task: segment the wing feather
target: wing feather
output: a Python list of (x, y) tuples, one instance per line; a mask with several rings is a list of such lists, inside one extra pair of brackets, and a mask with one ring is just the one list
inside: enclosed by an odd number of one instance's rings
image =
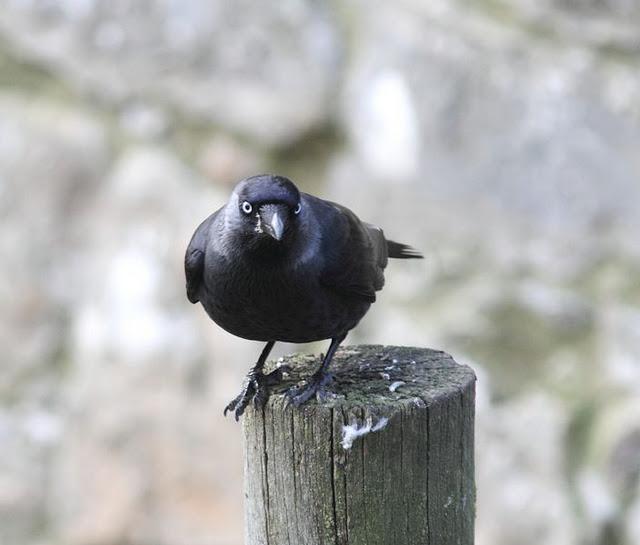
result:
[(203, 279), (204, 266), (210, 228), (218, 213), (216, 212), (203, 221), (196, 230), (190, 242), (186, 251), (184, 263), (185, 270), (187, 298), (192, 303), (197, 303), (200, 298), (199, 294)]
[(333, 219), (325, 223), (323, 235), (324, 256), (328, 256), (320, 278), (322, 284), (345, 296), (373, 303), (376, 299), (376, 291), (382, 289), (384, 282), (383, 271), (387, 263), (387, 247), (383, 232), (378, 228), (363, 222), (349, 209), (334, 203), (327, 203), (333, 207)]

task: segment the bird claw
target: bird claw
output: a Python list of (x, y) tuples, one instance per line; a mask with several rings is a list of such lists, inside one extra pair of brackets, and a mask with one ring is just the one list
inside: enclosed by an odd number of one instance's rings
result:
[(333, 375), (329, 373), (324, 373), (320, 374), (314, 374), (304, 387), (295, 386), (286, 391), (285, 397), (287, 405), (291, 405), (298, 407), (304, 404), (315, 395), (320, 402), (325, 401), (334, 396), (332, 392), (327, 391), (326, 387), (332, 383), (334, 379)]
[(246, 377), (240, 394), (227, 405), (224, 410), (224, 417), (229, 412), (233, 412), (236, 422), (243, 415), (250, 402), (253, 401), (254, 406), (258, 409), (264, 406), (268, 398), (268, 388), (279, 383), (283, 380), (285, 374), (291, 371), (289, 366), (283, 365), (272, 372), (266, 375), (260, 372), (251, 371)]
[(251, 376), (251, 374), (246, 377), (246, 378), (243, 384), (240, 394), (233, 399), (224, 409), (224, 416), (226, 417), (227, 413), (230, 412), (234, 413), (235, 420), (238, 421), (244, 412), (249, 403), (255, 396), (258, 390), (259, 390), (256, 378)]

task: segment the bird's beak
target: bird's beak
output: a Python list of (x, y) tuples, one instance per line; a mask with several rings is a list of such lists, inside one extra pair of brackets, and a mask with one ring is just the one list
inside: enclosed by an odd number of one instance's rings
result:
[(274, 239), (278, 241), (281, 241), (285, 235), (287, 229), (288, 215), (288, 209), (286, 205), (278, 204), (267, 204), (260, 207), (259, 213), (264, 231)]
[(279, 216), (278, 212), (275, 212), (272, 217), (270, 223), (272, 230), (268, 232), (277, 240), (280, 241), (282, 237), (284, 230), (284, 224)]

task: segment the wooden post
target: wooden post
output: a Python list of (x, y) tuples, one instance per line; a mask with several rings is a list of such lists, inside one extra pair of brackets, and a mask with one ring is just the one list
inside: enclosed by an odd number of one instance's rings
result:
[(316, 357), (296, 355), (285, 358), (284, 362), (294, 368), (290, 382), (275, 390), (263, 410), (249, 409), (244, 420), (245, 445), (246, 545), (473, 545), (475, 498), (474, 475), (474, 395), (475, 375), (470, 368), (458, 364), (446, 353), (419, 348), (370, 346), (342, 347), (333, 362), (335, 398), (320, 403), (314, 400), (300, 408), (287, 407), (281, 392), (292, 383), (310, 374), (319, 362)]

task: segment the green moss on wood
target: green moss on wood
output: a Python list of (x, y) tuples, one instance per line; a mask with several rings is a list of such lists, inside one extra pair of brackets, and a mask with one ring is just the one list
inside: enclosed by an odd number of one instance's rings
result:
[[(299, 408), (287, 406), (283, 392), (286, 388), (310, 375), (319, 364), (319, 357), (292, 355), (279, 362), (293, 367), (292, 377), (273, 392), (264, 410), (250, 409), (245, 416), (247, 545), (321, 544), (364, 545), (470, 545), (473, 541), (473, 524), (475, 500), (473, 461), (474, 374), (468, 367), (458, 365), (445, 353), (426, 349), (402, 347), (354, 346), (339, 350), (333, 364), (335, 397), (323, 402), (313, 400)], [(384, 428), (357, 438), (348, 450), (340, 445), (345, 424), (375, 422), (384, 417), (389, 421)], [(388, 387), (396, 379), (406, 384), (392, 393)]]

